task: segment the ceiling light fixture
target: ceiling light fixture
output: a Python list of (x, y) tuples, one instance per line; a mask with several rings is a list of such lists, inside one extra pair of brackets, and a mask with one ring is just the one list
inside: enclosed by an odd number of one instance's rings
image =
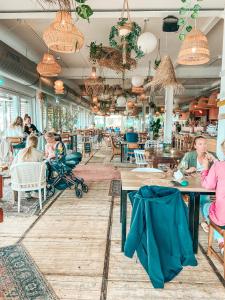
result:
[(54, 56), (48, 53), (45, 53), (43, 56), (42, 61), (38, 63), (37, 67), (37, 71), (41, 76), (48, 77), (54, 77), (58, 76), (61, 71), (61, 67), (55, 60)]
[(84, 42), (84, 37), (82, 33), (78, 30), (73, 22), (72, 17), (70, 12), (64, 11), (60, 11), (56, 13), (56, 17), (53, 23), (44, 31), (43, 38), (47, 46), (51, 49), (57, 52), (68, 53), (73, 53), (80, 50), (83, 46)]

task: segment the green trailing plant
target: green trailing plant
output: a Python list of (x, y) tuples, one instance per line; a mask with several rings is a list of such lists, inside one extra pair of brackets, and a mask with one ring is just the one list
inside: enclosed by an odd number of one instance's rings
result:
[(195, 20), (199, 16), (199, 12), (201, 8), (200, 4), (198, 3), (204, 0), (181, 0), (181, 1), (183, 4), (184, 5), (180, 8), (179, 13), (180, 17), (178, 21), (179, 29), (179, 39), (183, 41), (185, 38), (186, 34), (190, 32), (192, 29), (193, 28), (189, 21), (191, 19)]
[(90, 21), (89, 20), (90, 16), (94, 15), (93, 14), (93, 11), (91, 7), (89, 5), (85, 4), (88, 1), (86, 0), (37, 0), (37, 2), (42, 3), (46, 5), (55, 7), (55, 6), (59, 7), (59, 10), (62, 11), (72, 11), (75, 9), (76, 14), (83, 19)]
[(97, 42), (91, 42), (89, 47), (90, 49), (90, 58), (92, 61), (96, 61), (97, 59), (101, 59), (102, 57), (102, 47), (103, 47), (102, 43), (100, 44), (95, 43)]
[(153, 137), (154, 139), (158, 137), (159, 135), (159, 130), (161, 127), (161, 123), (160, 118), (155, 119), (157, 120), (151, 120), (150, 125), (149, 123), (150, 127), (151, 128), (149, 128), (152, 133), (153, 131)]
[(126, 49), (128, 53), (131, 53), (132, 49), (135, 53), (136, 54), (136, 58), (140, 58), (144, 56), (144, 52), (138, 47), (137, 42), (139, 35), (140, 37), (141, 32), (141, 28), (136, 22), (132, 22), (132, 29), (130, 33), (119, 40), (119, 42), (116, 40), (119, 36), (119, 31), (118, 27), (122, 26), (126, 24), (128, 20), (128, 18), (121, 18), (117, 23), (117, 24), (111, 27), (111, 30), (109, 36), (109, 40), (110, 46), (117, 49), (121, 49), (121, 45), (125, 42), (126, 42)]

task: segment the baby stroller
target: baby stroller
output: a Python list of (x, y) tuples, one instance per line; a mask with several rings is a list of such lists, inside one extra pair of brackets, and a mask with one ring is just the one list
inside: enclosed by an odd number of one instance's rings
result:
[(66, 155), (66, 151), (65, 146), (62, 142), (59, 142), (56, 147), (56, 159), (50, 159), (47, 164), (48, 173), (47, 178), (47, 199), (53, 196), (55, 192), (55, 189), (62, 190), (69, 188), (71, 189), (74, 185), (75, 194), (78, 198), (82, 198), (83, 194), (88, 192), (88, 186), (84, 183), (84, 179), (77, 177), (73, 174), (73, 170), (76, 165), (79, 164), (82, 159), (82, 154), (79, 152), (77, 152)]

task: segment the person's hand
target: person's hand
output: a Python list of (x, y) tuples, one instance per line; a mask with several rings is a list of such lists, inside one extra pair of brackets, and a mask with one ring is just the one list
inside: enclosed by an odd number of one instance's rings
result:
[(190, 174), (196, 172), (196, 168), (194, 167), (190, 167), (190, 168), (185, 170), (185, 173)]
[(204, 169), (204, 170), (208, 170), (209, 168), (209, 163), (210, 161), (207, 156), (202, 160), (202, 165)]
[(207, 152), (205, 158), (206, 156), (206, 160), (207, 158), (209, 162), (214, 162), (218, 160), (212, 155), (212, 154)]

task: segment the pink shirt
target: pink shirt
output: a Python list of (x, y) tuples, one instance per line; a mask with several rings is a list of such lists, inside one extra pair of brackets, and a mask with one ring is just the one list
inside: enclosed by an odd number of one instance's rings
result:
[(208, 189), (216, 189), (216, 201), (214, 202), (210, 205), (209, 214), (210, 219), (216, 224), (220, 226), (225, 226), (225, 161), (216, 161), (209, 170), (205, 170), (201, 172), (201, 180), (202, 186)]
[(58, 143), (53, 144), (47, 143), (45, 146), (45, 157), (48, 159), (55, 158), (56, 154), (55, 156), (55, 152), (56, 144)]

